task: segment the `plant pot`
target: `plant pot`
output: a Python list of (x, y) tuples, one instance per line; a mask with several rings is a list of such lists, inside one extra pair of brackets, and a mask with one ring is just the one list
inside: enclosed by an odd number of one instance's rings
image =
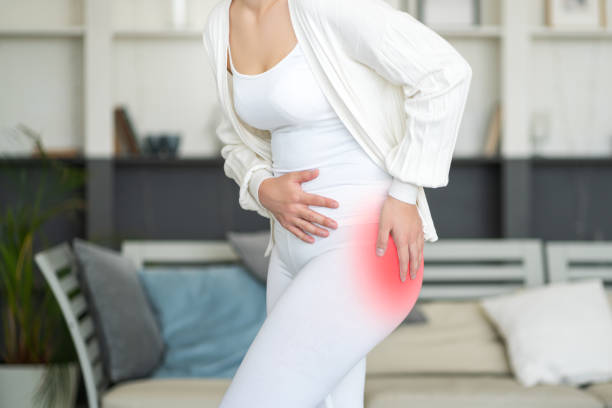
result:
[[(44, 375), (48, 369), (48, 366), (40, 364), (17, 365), (9, 364), (0, 364), (0, 407), (38, 408), (42, 405), (37, 404), (34, 397)], [(73, 408), (75, 403), (79, 372), (77, 363), (70, 363), (68, 371), (69, 373), (69, 391), (68, 395), (63, 396), (53, 408)]]

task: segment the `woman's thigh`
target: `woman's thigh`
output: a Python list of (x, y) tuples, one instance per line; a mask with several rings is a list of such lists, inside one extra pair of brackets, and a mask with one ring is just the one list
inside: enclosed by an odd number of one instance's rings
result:
[[(341, 230), (345, 237), (340, 246), (331, 246), (321, 253), (309, 258), (295, 274), (292, 281), (277, 298), (274, 305), (246, 354), (223, 400), (221, 407), (278, 407), (311, 408), (317, 406), (368, 352), (396, 328), (414, 306), (422, 283), (422, 263), (415, 280), (400, 281), (397, 253), (391, 239), (385, 257), (376, 257), (374, 250), (376, 224), (368, 224)], [(301, 250), (293, 246), (294, 256)]]
[(281, 295), (291, 283), (293, 278), (293, 274), (279, 254), (280, 250), (279, 245), (275, 245), (270, 253), (270, 257), (266, 281), (266, 303), (267, 315), (269, 315), (276, 302)]

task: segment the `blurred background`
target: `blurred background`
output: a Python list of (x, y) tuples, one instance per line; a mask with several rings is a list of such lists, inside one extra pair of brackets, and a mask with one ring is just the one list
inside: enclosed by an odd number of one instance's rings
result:
[[(214, 133), (220, 117), (215, 84), (202, 43), (202, 28), (216, 0), (0, 0), (0, 235), (3, 250), (1, 295), (3, 324), (0, 328), (0, 396), (17, 377), (5, 371), (24, 365), (77, 360), (65, 315), (33, 255), (78, 237), (118, 253), (125, 241), (227, 240), (229, 231), (255, 233), (268, 230), (268, 220), (238, 207), (238, 186), (224, 175), (219, 142)], [(526, 242), (538, 242), (545, 260), (545, 243), (560, 242), (608, 244), (612, 238), (612, 11), (612, 0), (387, 0), (393, 7), (413, 15), (448, 40), (471, 63), (473, 80), (446, 187), (425, 190), (440, 241), (475, 240), (516, 244), (511, 251), (490, 249), (502, 258)], [(432, 292), (431, 299), (475, 298), (551, 281), (550, 263), (499, 290), (494, 271), (485, 276), (489, 290), (470, 291), (477, 279), (462, 293), (460, 280), (439, 278), (450, 292)], [(612, 281), (612, 253), (606, 246), (593, 250), (561, 250), (565, 253), (596, 253), (598, 272), (585, 275)], [(81, 375), (75, 393), (77, 405), (91, 404)], [(510, 375), (510, 358), (498, 372)], [(113, 407), (138, 406), (117, 401)], [(583, 406), (607, 406), (599, 396), (596, 404)], [(576, 406), (586, 403), (575, 394)], [(608, 388), (608, 402), (612, 404), (612, 388)], [(53, 309), (55, 318), (42, 316)], [(113, 380), (98, 388), (108, 390)]]

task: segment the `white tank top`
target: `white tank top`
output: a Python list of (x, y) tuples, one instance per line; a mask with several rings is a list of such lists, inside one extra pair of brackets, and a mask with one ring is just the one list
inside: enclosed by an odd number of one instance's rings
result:
[[(298, 42), (292, 51), (278, 63), (263, 73), (250, 75), (239, 73), (234, 67), (230, 51), (230, 66), (232, 73), (234, 108), (241, 119), (253, 127), (271, 132), (272, 173), (277, 176), (293, 171), (315, 168), (319, 169), (319, 176), (301, 184), (303, 190), (336, 199), (340, 204), (338, 208), (310, 207), (315, 211), (331, 217), (340, 224), (349, 224), (363, 219), (359, 202), (373, 193), (385, 194), (393, 178), (373, 162), (343, 124), (320, 89)], [(372, 219), (378, 221), (377, 215)]]

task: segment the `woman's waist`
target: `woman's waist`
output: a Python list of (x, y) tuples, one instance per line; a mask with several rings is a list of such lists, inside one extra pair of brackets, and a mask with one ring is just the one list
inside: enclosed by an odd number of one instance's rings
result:
[(320, 186), (308, 185), (311, 181), (302, 183), (302, 190), (307, 193), (319, 195), (327, 198), (331, 198), (338, 202), (339, 206), (335, 208), (315, 205), (307, 205), (310, 209), (325, 216), (337, 221), (339, 226), (362, 223), (378, 222), (382, 205), (387, 197), (391, 180), (390, 180), (359, 184), (349, 184), (329, 186)]
[(341, 162), (335, 161), (331, 163), (315, 163), (305, 166), (283, 168), (273, 165), (272, 169), (274, 176), (280, 176), (292, 172), (314, 169), (318, 169), (318, 174), (315, 178), (301, 183), (302, 187), (305, 191), (314, 192), (326, 190), (350, 191), (361, 192), (368, 190), (376, 189), (382, 186), (388, 188), (392, 180), (391, 176), (371, 162)]
[(322, 166), (337, 168), (343, 167), (350, 168), (361, 166), (371, 167), (372, 171), (376, 171), (376, 165), (347, 130), (327, 131), (316, 128), (307, 128), (280, 134), (276, 133), (272, 135), (271, 148), (273, 167), (280, 172), (295, 171)]

